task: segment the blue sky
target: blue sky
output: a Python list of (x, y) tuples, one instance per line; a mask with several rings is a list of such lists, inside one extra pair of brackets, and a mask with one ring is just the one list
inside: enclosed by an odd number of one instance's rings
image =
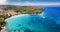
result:
[(33, 2), (60, 2), (60, 0), (8, 0), (8, 2), (26, 2), (24, 1)]
[(20, 6), (25, 5), (30, 6), (35, 5), (39, 5), (43, 6), (41, 5), (45, 6), (49, 6), (50, 4), (50, 6), (54, 5), (52, 6), (57, 5), (55, 6), (59, 5), (60, 7), (60, 0), (1, 0), (0, 3), (0, 5), (22, 5)]

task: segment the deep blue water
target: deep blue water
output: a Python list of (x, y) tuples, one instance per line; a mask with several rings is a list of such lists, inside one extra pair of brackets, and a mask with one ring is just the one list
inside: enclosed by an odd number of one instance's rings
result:
[(60, 20), (60, 6), (56, 7), (58, 6), (54, 7), (49, 6), (51, 7), (46, 7), (46, 9), (44, 12), (46, 13), (44, 15), (47, 17), (51, 18), (51, 17), (57, 21), (58, 20)]
[(56, 17), (60, 17), (59, 13), (60, 15), (60, 6), (56, 7), (58, 6), (54, 7), (49, 6), (51, 7), (46, 7), (45, 14), (46, 12), (48, 16), (49, 13), (49, 16)]
[(39, 15), (34, 15), (24, 14), (21, 16), (22, 15), (14, 16), (12, 17), (7, 19), (6, 22), (7, 20), (6, 24), (7, 22), (6, 26), (9, 32), (13, 32), (11, 31), (15, 32), (16, 30), (22, 32), (60, 32), (60, 7), (45, 7), (44, 16), (45, 17), (44, 19), (41, 15), (37, 14)]

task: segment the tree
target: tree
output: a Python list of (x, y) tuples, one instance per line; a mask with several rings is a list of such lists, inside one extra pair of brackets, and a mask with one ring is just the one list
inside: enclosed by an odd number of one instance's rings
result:
[(38, 14), (40, 14), (46, 9), (41, 7), (42, 8), (40, 8), (28, 7), (27, 7), (23, 9), (23, 13), (28, 14), (35, 14), (33, 13)]
[(0, 31), (5, 24), (4, 18), (0, 18)]

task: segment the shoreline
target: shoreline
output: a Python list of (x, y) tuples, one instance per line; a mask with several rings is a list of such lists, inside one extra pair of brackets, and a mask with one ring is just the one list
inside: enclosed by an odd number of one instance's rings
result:
[[(30, 14), (22, 14), (20, 15), (16, 15), (6, 18), (5, 21), (8, 21), (6, 20), (13, 18), (11, 19), (21, 16), (28, 15)], [(37, 15), (39, 15), (43, 18), (45, 18), (43, 15), (44, 13), (40, 14)]]

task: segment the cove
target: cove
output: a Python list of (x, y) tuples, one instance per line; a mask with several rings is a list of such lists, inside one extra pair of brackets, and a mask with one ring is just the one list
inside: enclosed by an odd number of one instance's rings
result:
[[(45, 7), (47, 9), (44, 11), (44, 17), (41, 16), (41, 15), (38, 14), (37, 15), (23, 14), (22, 15), (16, 15), (16, 16), (13, 16), (7, 19), (6, 19), (6, 28), (7, 28), (8, 32), (60, 32), (60, 7), (59, 6), (58, 7)], [(45, 17), (45, 18), (44, 18)]]
[[(44, 18), (40, 15), (39, 14), (33, 15), (27, 14), (23, 14), (21, 15), (13, 16), (7, 19), (6, 20), (6, 25), (8, 32), (18, 32), (16, 31), (21, 32), (52, 32), (49, 30), (53, 29), (54, 30), (53, 28), (56, 27), (55, 23), (53, 19), (45, 18)], [(51, 20), (52, 20), (52, 21), (51, 22)], [(49, 21), (49, 22), (48, 23), (48, 21)], [(53, 27), (53, 26), (54, 26), (55, 27)]]

